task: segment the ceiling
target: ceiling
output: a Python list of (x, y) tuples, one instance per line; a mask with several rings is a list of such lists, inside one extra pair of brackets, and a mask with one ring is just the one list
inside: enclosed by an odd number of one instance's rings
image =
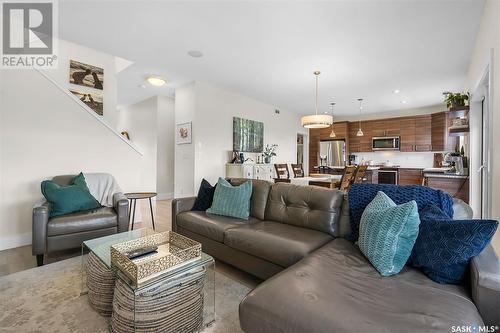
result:
[[(314, 70), (321, 70), (319, 85), (319, 100), (320, 112), (330, 111), (329, 102), (337, 102), (334, 114), (346, 116), (358, 114), (357, 98), (361, 97), (365, 99), (363, 112), (379, 112), (434, 105), (442, 102), (442, 91), (460, 91), (464, 84), (484, 4), (483, 0), (407, 0), (302, 1), (232, 1), (194, 1), (184, 2), (162, 1), (60, 1), (60, 35), (64, 39), (130, 60), (135, 63), (119, 74), (119, 104), (126, 105), (156, 94), (173, 95), (175, 88), (193, 80), (206, 81), (284, 109), (303, 114), (314, 112)], [(170, 82), (162, 88), (152, 88), (143, 79), (150, 74), (164, 75)], [(195, 59), (186, 53), (191, 50), (200, 50), (205, 56)]]

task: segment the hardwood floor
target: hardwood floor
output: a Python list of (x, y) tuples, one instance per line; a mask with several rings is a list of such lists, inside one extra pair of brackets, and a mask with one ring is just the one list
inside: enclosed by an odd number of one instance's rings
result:
[[(0, 276), (12, 274), (17, 272), (36, 267), (36, 260), (31, 251), (31, 245), (0, 251)], [(171, 230), (171, 200), (158, 200), (154, 206), (155, 228), (158, 231), (166, 231)], [(252, 276), (220, 261), (216, 261), (216, 270), (221, 273), (245, 285), (250, 288), (253, 288), (261, 282), (259, 279)], [(44, 263), (48, 264), (73, 257), (81, 255), (81, 249), (74, 249), (50, 254), (45, 256)], [(152, 228), (149, 205), (145, 199), (137, 202), (140, 207), (143, 221), (134, 225), (134, 229), (146, 227)]]

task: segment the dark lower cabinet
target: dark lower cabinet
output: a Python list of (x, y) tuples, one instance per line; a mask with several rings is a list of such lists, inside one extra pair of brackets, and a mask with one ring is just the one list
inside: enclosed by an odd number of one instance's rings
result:
[(439, 189), (446, 192), (452, 196), (462, 200), (467, 203), (469, 203), (469, 182), (468, 178), (457, 178), (435, 177), (425, 177), (425, 185), (432, 188)]
[(403, 168), (399, 168), (399, 180), (398, 184), (401, 185), (422, 185), (423, 181), (423, 174), (422, 169)]

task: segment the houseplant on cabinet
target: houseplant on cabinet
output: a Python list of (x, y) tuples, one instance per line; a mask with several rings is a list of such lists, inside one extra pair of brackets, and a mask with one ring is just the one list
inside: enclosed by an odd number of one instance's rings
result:
[(267, 164), (271, 163), (271, 158), (274, 156), (276, 156), (276, 152), (275, 152), (278, 146), (277, 144), (273, 144), (271, 145), (267, 144), (263, 152), (264, 160), (265, 163)]
[(469, 100), (470, 94), (468, 93), (462, 94), (464, 93), (457, 93), (448, 92), (444, 93), (445, 97), (444, 101), (446, 104), (448, 108), (458, 108), (463, 107), (467, 104), (464, 103)]

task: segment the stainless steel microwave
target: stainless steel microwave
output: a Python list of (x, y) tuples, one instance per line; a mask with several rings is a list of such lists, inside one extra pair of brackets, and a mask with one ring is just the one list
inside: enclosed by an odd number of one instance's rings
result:
[(373, 137), (372, 140), (372, 149), (373, 151), (386, 150), (400, 150), (400, 137), (398, 136), (392, 136), (390, 137)]

